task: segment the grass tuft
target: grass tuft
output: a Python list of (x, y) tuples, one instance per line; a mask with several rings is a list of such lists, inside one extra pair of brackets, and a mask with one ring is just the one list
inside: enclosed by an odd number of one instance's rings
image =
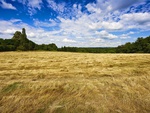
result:
[(20, 87), (21, 83), (22, 82), (16, 82), (11, 84), (7, 86), (6, 86), (2, 89), (2, 93), (10, 93), (14, 91), (19, 87)]

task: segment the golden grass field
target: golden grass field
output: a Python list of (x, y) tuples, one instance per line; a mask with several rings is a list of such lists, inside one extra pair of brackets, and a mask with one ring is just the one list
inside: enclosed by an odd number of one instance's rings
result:
[(0, 113), (150, 113), (150, 54), (100, 54), (78, 53), (52, 52), (1, 52), (0, 55)]

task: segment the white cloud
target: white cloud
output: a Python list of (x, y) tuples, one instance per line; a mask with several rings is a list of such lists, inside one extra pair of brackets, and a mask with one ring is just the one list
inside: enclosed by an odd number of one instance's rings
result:
[(28, 0), (18, 0), (18, 2), (24, 4), (22, 5), (26, 5), (26, 4)]
[(0, 1), (0, 6), (5, 9), (8, 9), (17, 10), (16, 7), (15, 7), (11, 4), (6, 2), (3, 0)]
[(87, 4), (86, 7), (87, 8), (89, 12), (94, 13), (100, 14), (102, 11), (100, 8), (96, 7), (96, 4)]
[(38, 12), (37, 11), (36, 9), (41, 10), (42, 2), (43, 4), (42, 0), (28, 0), (28, 11), (30, 15), (33, 15)]
[(150, 13), (146, 13), (148, 12), (144, 13), (133, 13), (121, 15), (120, 20), (121, 18), (120, 22), (126, 26), (126, 29), (148, 29), (146, 30), (150, 29), (149, 26), (150, 28)]
[(31, 15), (35, 15), (33, 14), (37, 13), (37, 9), (40, 10), (41, 10), (41, 9), (43, 2), (42, 0), (17, 0), (18, 2), (23, 4), (24, 5), (28, 7), (28, 13)]
[(121, 36), (120, 34), (120, 39), (127, 39), (132, 38), (127, 34), (122, 34)]
[(22, 20), (20, 19), (12, 19), (9, 21), (13, 23), (18, 22), (22, 22)]
[(105, 42), (104, 39), (98, 38), (94, 40), (94, 44), (95, 43)]
[(75, 43), (77, 41), (65, 38), (64, 40), (63, 38), (63, 42), (68, 43)]
[(103, 20), (102, 25), (105, 29), (112, 30), (119, 30), (123, 28), (123, 25), (121, 23), (117, 22), (108, 22), (104, 21)]
[(14, 34), (16, 31), (16, 29), (7, 29), (2, 32), (5, 34)]
[(139, 24), (144, 24), (150, 22), (150, 13), (146, 13), (148, 12), (144, 13), (135, 13), (125, 14), (121, 16), (121, 20), (123, 20), (125, 22), (132, 23), (133, 22)]
[(34, 38), (35, 36), (36, 38), (36, 34), (34, 32), (30, 32), (29, 34), (28, 32), (28, 37)]
[(19, 0), (17, 1), (23, 4), (23, 5), (27, 5), (29, 7), (35, 9), (36, 8), (40, 10), (41, 8), (42, 3), (43, 4), (42, 0)]
[(28, 6), (32, 8), (36, 8), (40, 10), (41, 8), (42, 0), (28, 0)]
[(119, 37), (121, 39), (128, 39), (132, 37), (130, 35), (136, 34), (138, 32), (129, 31), (131, 32), (121, 34)]
[(48, 4), (48, 7), (52, 8), (53, 10), (59, 13), (62, 12), (64, 12), (65, 8), (65, 3), (58, 4), (52, 0), (47, 0)]
[(96, 32), (96, 35), (99, 35), (99, 37), (103, 38), (106, 39), (104, 38), (109, 39), (114, 39), (118, 38), (116, 35), (110, 34), (106, 31), (102, 30), (104, 31)]
[(34, 19), (34, 25), (37, 27), (52, 27), (58, 25), (54, 20), (45, 21), (45, 22), (37, 20), (38, 19)]

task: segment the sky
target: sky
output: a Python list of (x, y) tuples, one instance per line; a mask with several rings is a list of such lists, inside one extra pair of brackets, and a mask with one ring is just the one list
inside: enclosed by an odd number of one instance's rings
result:
[(0, 0), (0, 38), (6, 39), (10, 39), (16, 31), (21, 31), (23, 27), (26, 29), (27, 37), (31, 40), (38, 44), (44, 44), (55, 43), (59, 47), (65, 46), (80, 47), (116, 47), (119, 45), (125, 44), (127, 42), (133, 42), (139, 37), (145, 37), (150, 36), (150, 0)]

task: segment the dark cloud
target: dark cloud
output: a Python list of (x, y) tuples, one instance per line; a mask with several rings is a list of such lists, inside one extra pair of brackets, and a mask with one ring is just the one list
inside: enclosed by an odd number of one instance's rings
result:
[(118, 1), (114, 0), (110, 0), (112, 1), (110, 3), (113, 10), (118, 10), (127, 8), (135, 4), (142, 2), (146, 1), (144, 0), (127, 0), (129, 1), (123, 0), (116, 0)]

